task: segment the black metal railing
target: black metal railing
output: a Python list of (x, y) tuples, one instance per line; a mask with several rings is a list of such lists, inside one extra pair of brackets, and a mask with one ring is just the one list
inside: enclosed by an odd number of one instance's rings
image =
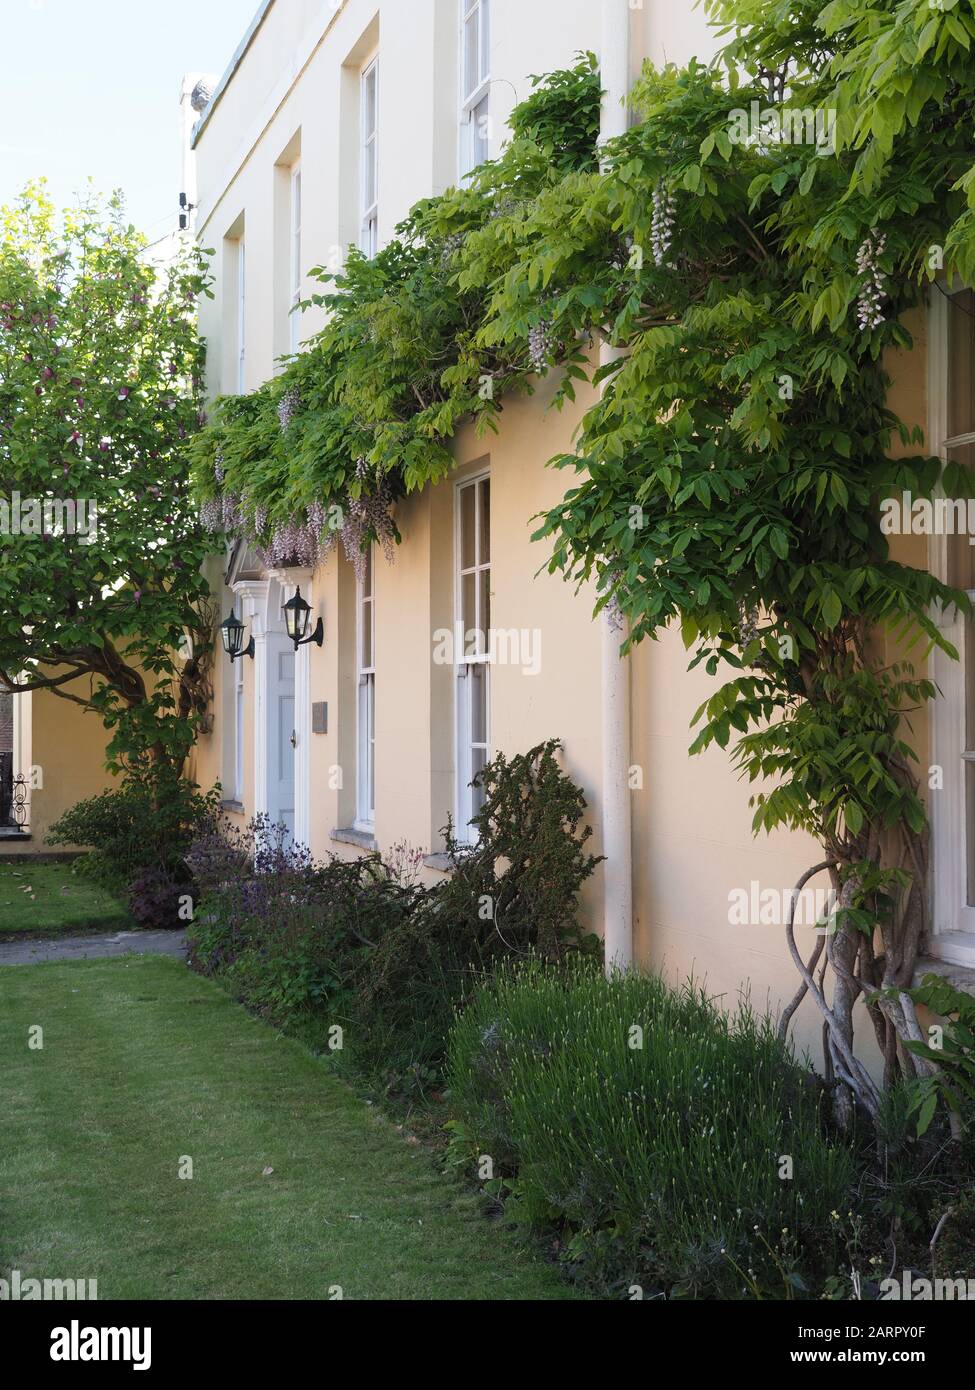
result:
[(29, 799), (26, 779), (22, 775), (13, 773), (13, 752), (0, 752), (0, 829), (16, 829), (23, 830), (27, 829)]

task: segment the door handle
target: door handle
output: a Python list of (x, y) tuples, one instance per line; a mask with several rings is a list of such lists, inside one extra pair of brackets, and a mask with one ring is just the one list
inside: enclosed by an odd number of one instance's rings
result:
[(293, 750), (296, 750), (297, 744), (296, 730), (293, 730), (291, 735), (290, 742)]

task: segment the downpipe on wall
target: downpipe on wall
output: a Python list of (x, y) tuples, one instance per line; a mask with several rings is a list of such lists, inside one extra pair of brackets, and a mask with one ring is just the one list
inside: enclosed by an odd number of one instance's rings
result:
[[(603, 878), (604, 887), (603, 926), (606, 968), (608, 974), (632, 967), (633, 955), (632, 832), (629, 778), (630, 760), (630, 660), (620, 656), (620, 646), (626, 635), (625, 624), (609, 606), (601, 615), (602, 822)], [(630, 0), (602, 0), (602, 22), (600, 70), (604, 91), (600, 127), (600, 145), (627, 130), (627, 98), (629, 90), (630, 40)], [(618, 359), (621, 352), (604, 341), (599, 350), (602, 365)]]

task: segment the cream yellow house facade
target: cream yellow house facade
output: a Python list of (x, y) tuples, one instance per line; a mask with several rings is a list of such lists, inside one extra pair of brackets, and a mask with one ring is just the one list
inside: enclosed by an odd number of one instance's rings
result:
[(45, 689), (16, 695), (0, 689), (0, 859), (60, 853), (46, 843), (47, 832), (57, 819), (79, 801), (109, 789), (115, 781), (105, 768), (106, 748), (109, 737), (98, 715)]
[[(204, 786), (220, 781), (229, 813), (242, 824), (259, 812), (281, 821), (316, 855), (353, 855), (405, 841), (427, 853), (426, 874), (448, 873), (441, 833), (449, 815), (462, 830), (472, 810), (470, 776), (494, 752), (518, 753), (552, 736), (563, 740), (565, 768), (585, 791), (602, 865), (587, 888), (584, 910), (615, 962), (652, 964), (676, 979), (693, 973), (731, 1006), (745, 986), (757, 1005), (777, 1008), (795, 992), (796, 979), (774, 907), (821, 854), (801, 835), (752, 836), (747, 794), (720, 750), (689, 759), (690, 719), (711, 686), (703, 671), (687, 674), (687, 656), (676, 632), (619, 659), (620, 633), (592, 616), (593, 596), (541, 571), (548, 553), (530, 539), (535, 515), (561, 498), (567, 483), (545, 461), (568, 447), (587, 398), (561, 413), (547, 411), (548, 386), (505, 407), (500, 433), (486, 442), (463, 429), (453, 442), (454, 476), (397, 504), (401, 542), (392, 564), (377, 549), (361, 578), (336, 550), (317, 571), (269, 570), (240, 550), (212, 559), (211, 580), (224, 614), (235, 609), (254, 643), (254, 659), (216, 659), (214, 728), (197, 745), (195, 775)], [(322, 324), (317, 310), (295, 314), (313, 266), (338, 264), (351, 241), (369, 251), (382, 244), (415, 201), (442, 191), (504, 142), (508, 112), (531, 91), (530, 75), (568, 66), (581, 49), (601, 58), (608, 134), (626, 117), (619, 99), (645, 61), (709, 59), (718, 44), (698, 9), (652, 0), (265, 0), (196, 127), (197, 237), (214, 253), (215, 297), (200, 308), (213, 394), (252, 390)], [(949, 694), (933, 724), (914, 728), (922, 769), (940, 759), (948, 790), (933, 808), (937, 875), (930, 953), (960, 975), (975, 962), (975, 875), (968, 871), (964, 667), (947, 675)], [(968, 349), (949, 340), (962, 316), (937, 303), (930, 319), (918, 316), (915, 351), (892, 365), (899, 413), (933, 431), (932, 448), (966, 432), (948, 423), (949, 362)], [(324, 641), (294, 650), (285, 633), (283, 605), (298, 589), (324, 624)], [(487, 660), (444, 659), (455, 624), (476, 615), (493, 640)], [(808, 999), (795, 1020), (800, 1042), (817, 1046), (820, 1023)], [(948, 565), (922, 538), (901, 542), (917, 564)], [(799, 944), (813, 940), (811, 915)]]

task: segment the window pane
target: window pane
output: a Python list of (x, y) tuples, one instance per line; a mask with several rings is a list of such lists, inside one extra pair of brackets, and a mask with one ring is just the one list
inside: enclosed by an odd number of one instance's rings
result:
[(478, 574), (480, 603), (479, 624), (481, 634), (480, 649), (483, 654), (488, 651), (489, 640), (488, 636), (491, 624), (490, 573), (489, 569), (481, 569)]
[(371, 545), (366, 549), (365, 556), (365, 561), (363, 577), (363, 596), (370, 599), (373, 595), (373, 550)]
[(488, 76), (490, 69), (490, 0), (482, 0), (481, 7), (481, 14), (482, 20), (480, 46), (480, 76), (482, 80)]
[(473, 487), (468, 486), (462, 489), (460, 502), (461, 506), (461, 568), (466, 569), (476, 565), (475, 542), (475, 508), (476, 504), (475, 491)]
[(358, 719), (357, 794), (357, 817), (361, 822), (370, 823), (374, 820), (375, 795), (375, 682), (372, 674), (361, 678), (359, 689)]
[(464, 28), (464, 97), (468, 96), (478, 85), (480, 78), (479, 45), (479, 16), (476, 9), (465, 21)]
[(293, 187), (293, 194), (292, 225), (293, 229), (292, 264), (292, 287), (296, 296), (299, 292), (301, 283), (301, 211), (300, 172), (294, 176)]
[(470, 669), (471, 693), (471, 741), (473, 745), (487, 745), (487, 697), (486, 693), (487, 667), (482, 664), (474, 664)]
[(235, 694), (235, 789), (237, 801), (243, 801), (244, 729), (243, 706), (243, 686), (238, 684)]
[(965, 622), (965, 630), (963, 659), (965, 670), (966, 692), (966, 706), (965, 751), (975, 751), (975, 617), (968, 617)]
[(369, 70), (364, 80), (363, 140), (376, 133), (377, 125), (377, 67), (375, 63)]
[[(476, 655), (478, 651), (478, 644), (476, 632), (477, 623), (476, 604), (476, 583), (477, 577), (474, 572), (463, 576), (461, 583), (462, 589), (462, 611), (461, 616), (464, 629), (464, 655), (468, 657)], [(467, 636), (473, 632), (474, 636)]]
[[(975, 589), (975, 547), (969, 544), (972, 534), (967, 525), (969, 510), (967, 499), (945, 501), (945, 527), (950, 528), (947, 542), (948, 564), (947, 582), (954, 587), (967, 590)], [(950, 461), (968, 468), (975, 484), (975, 444), (951, 447), (946, 453)]]
[(369, 676), (367, 688), (368, 710), (368, 745), (367, 749), (368, 769), (368, 791), (367, 808), (371, 819), (374, 812), (375, 804), (375, 686), (374, 677)]
[(472, 111), (471, 116), (472, 127), (471, 134), (471, 168), (476, 167), (486, 161), (489, 157), (490, 152), (489, 147), (490, 123), (489, 108), (489, 96), (485, 95)]
[[(473, 749), (472, 754), (472, 779), (486, 767), (487, 758), (486, 749)], [(481, 786), (475, 786), (471, 793), (471, 804), (472, 814), (478, 813), (482, 808), (486, 799), (485, 789)]]
[(365, 209), (371, 208), (376, 203), (376, 146), (374, 141), (366, 149), (364, 161), (363, 205)]
[(975, 431), (975, 291), (966, 290), (952, 296), (948, 309), (949, 319), (949, 339), (948, 438)]
[(373, 665), (372, 601), (364, 601), (361, 610), (361, 654), (360, 659), (361, 669), (370, 669)]
[(480, 523), (479, 548), (479, 563), (484, 564), (490, 562), (490, 479), (484, 479), (479, 483)]

